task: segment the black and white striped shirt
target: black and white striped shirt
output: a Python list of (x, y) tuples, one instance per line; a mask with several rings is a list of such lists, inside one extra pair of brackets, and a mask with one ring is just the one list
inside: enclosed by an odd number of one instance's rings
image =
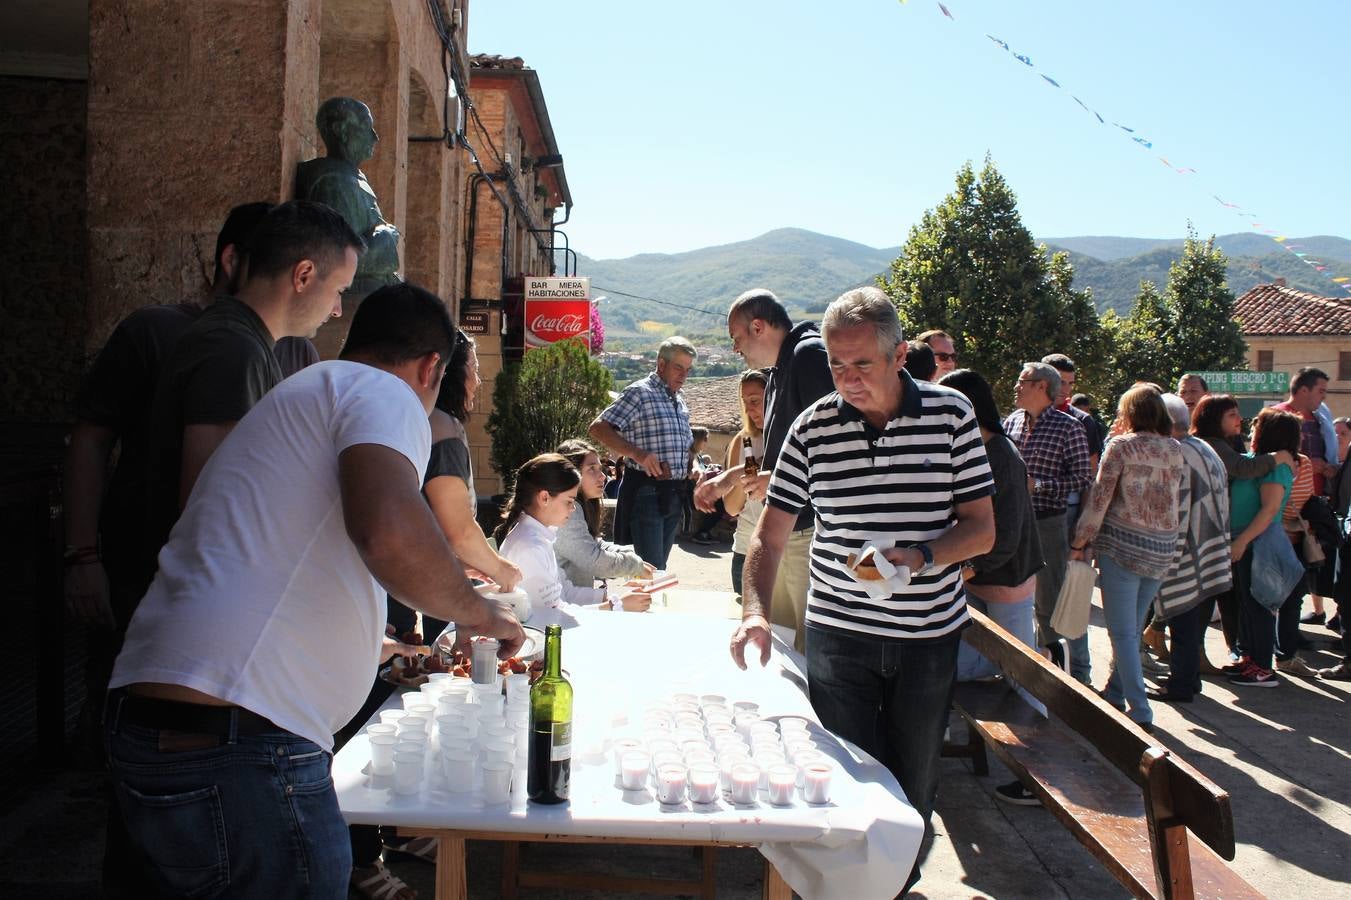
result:
[(993, 481), (980, 434), (968, 400), (954, 390), (915, 381), (902, 370), (903, 394), (900, 413), (879, 432), (835, 392), (805, 409), (792, 426), (770, 481), (768, 503), (794, 516), (809, 499), (818, 516), (811, 549), (810, 592), (806, 620), (812, 627), (907, 640), (937, 639), (959, 631), (968, 620), (959, 565), (935, 566), (888, 599), (872, 599), (849, 574), (845, 561), (871, 538), (883, 535), (900, 547), (933, 541), (956, 522), (956, 505), (993, 494)]

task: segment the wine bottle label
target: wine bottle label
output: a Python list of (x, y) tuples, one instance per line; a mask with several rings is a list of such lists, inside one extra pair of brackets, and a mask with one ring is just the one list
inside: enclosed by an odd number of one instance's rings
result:
[(559, 722), (553, 724), (553, 733), (551, 751), (551, 760), (555, 762), (569, 760), (571, 756), (571, 738), (572, 722)]

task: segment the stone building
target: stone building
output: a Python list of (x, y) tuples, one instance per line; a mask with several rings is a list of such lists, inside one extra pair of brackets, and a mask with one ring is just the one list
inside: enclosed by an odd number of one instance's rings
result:
[(484, 428), (497, 378), (507, 357), (521, 350), (522, 277), (552, 275), (557, 231), (553, 222), (556, 209), (570, 212), (572, 200), (537, 73), (520, 59), (477, 54), (471, 58), (470, 97), (475, 113), (465, 127), (467, 142), (488, 174), (471, 173), (466, 187), (463, 214), (465, 312), (487, 312), (487, 333), (476, 337), (483, 384), (477, 410), (468, 427), (478, 492), (482, 495), (496, 494), (503, 486), (490, 464), (490, 439)]
[(1287, 371), (1292, 374), (1301, 367), (1311, 366), (1324, 370), (1330, 377), (1326, 402), (1335, 416), (1351, 416), (1351, 299), (1318, 295), (1289, 288), (1282, 282), (1256, 285), (1237, 299), (1233, 313), (1240, 322), (1248, 348), (1248, 366), (1255, 371)]

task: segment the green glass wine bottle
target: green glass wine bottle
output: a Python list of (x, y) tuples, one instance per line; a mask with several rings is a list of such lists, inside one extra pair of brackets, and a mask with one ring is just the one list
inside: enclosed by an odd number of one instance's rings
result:
[(530, 736), (527, 777), (527, 793), (529, 801), (545, 804), (564, 803), (569, 799), (572, 726), (573, 689), (561, 670), (561, 626), (549, 625), (546, 629), (544, 674), (530, 688)]

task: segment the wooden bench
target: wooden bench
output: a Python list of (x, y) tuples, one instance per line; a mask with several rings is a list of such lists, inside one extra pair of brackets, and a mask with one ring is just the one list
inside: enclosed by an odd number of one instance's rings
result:
[(968, 744), (945, 746), (945, 755), (971, 757), (976, 774), (987, 774), (986, 745), (1039, 798), (1044, 806), (1137, 898), (1254, 898), (1263, 896), (1223, 863), (1235, 857), (1233, 821), (1228, 794), (1182, 759), (1161, 746), (1123, 714), (975, 610), (970, 611), (975, 623), (964, 632), (964, 639), (1046, 707), (1053, 718), (1042, 717), (1007, 682), (958, 684), (953, 703), (968, 725)]

